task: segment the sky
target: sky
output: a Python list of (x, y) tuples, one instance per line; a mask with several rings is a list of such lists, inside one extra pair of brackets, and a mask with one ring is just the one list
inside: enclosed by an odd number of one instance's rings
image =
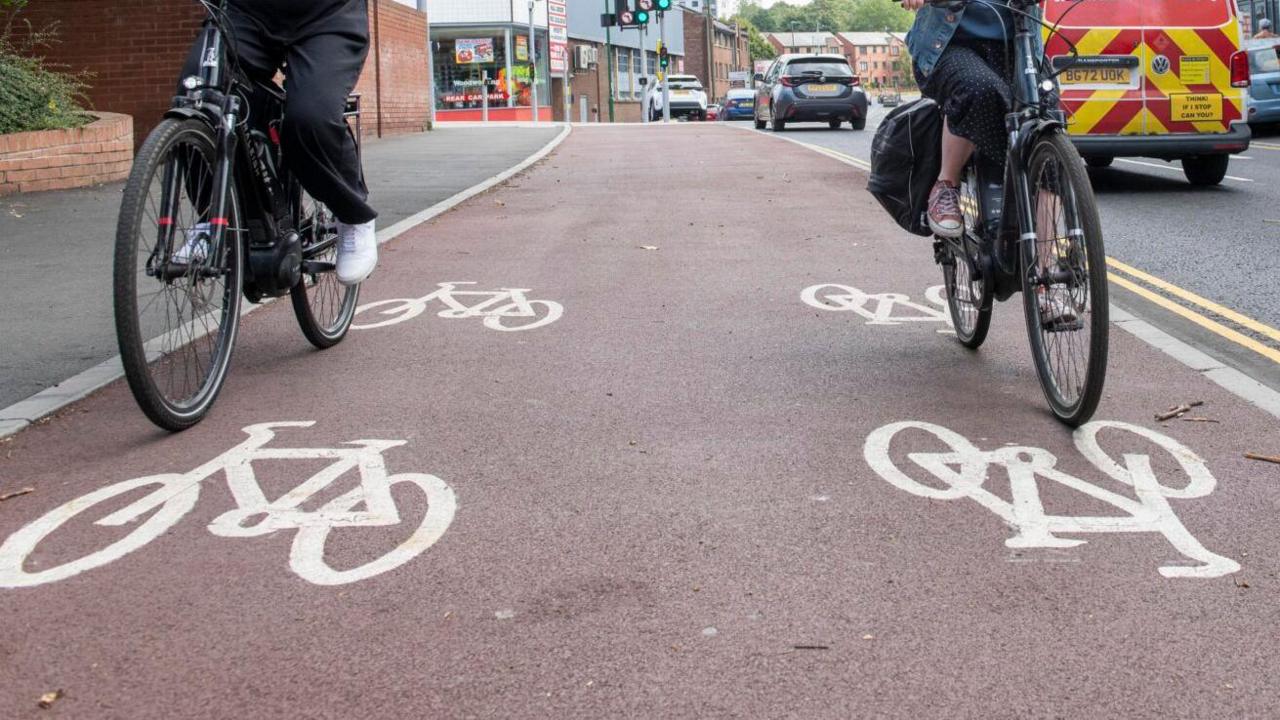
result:
[[(720, 0), (717, 4), (719, 14), (723, 16), (730, 16), (736, 11), (739, 4), (739, 0)], [(786, 4), (797, 5), (802, 5), (807, 4), (812, 0), (785, 0)], [(759, 4), (765, 7), (769, 7), (778, 2), (784, 0), (759, 0)]]

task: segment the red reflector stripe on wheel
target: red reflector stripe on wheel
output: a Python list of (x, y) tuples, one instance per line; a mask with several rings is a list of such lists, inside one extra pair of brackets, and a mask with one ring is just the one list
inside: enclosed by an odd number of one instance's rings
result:
[(230, 224), (226, 218), (214, 218), (210, 221), (212, 225), (221, 226), (227, 226)]
[(157, 220), (159, 226), (170, 226), (174, 223), (171, 217), (162, 217)]

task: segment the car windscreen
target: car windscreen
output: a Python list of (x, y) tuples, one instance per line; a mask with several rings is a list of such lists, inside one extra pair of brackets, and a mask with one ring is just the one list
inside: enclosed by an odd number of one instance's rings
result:
[(843, 62), (830, 60), (818, 60), (798, 60), (790, 62), (786, 69), (786, 76), (796, 77), (808, 75), (819, 75), (829, 77), (847, 77), (852, 76), (852, 72), (848, 64)]

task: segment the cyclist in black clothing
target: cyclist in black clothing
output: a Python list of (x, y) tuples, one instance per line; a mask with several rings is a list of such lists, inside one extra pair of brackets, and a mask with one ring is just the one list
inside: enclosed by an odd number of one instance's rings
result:
[[(284, 158), (307, 192), (332, 210), (337, 219), (340, 238), (336, 270), (339, 282), (355, 285), (370, 276), (377, 262), (374, 210), (367, 204), (368, 193), (356, 148), (343, 116), (348, 96), (357, 83), (369, 49), (367, 0), (228, 0), (228, 39), (238, 54), (240, 66), (251, 79), (268, 83), (286, 64), (287, 101), (280, 134)], [(195, 228), (173, 258), (179, 262), (204, 253), (207, 233)], [(184, 66), (183, 77), (200, 74), (201, 48), (197, 41)]]

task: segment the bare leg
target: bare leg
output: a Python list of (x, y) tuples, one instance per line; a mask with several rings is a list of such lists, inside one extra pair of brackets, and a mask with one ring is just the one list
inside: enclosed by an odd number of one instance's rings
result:
[(955, 185), (959, 185), (963, 170), (975, 150), (975, 145), (970, 141), (952, 133), (944, 120), (944, 128), (942, 138), (942, 166), (939, 180)]

